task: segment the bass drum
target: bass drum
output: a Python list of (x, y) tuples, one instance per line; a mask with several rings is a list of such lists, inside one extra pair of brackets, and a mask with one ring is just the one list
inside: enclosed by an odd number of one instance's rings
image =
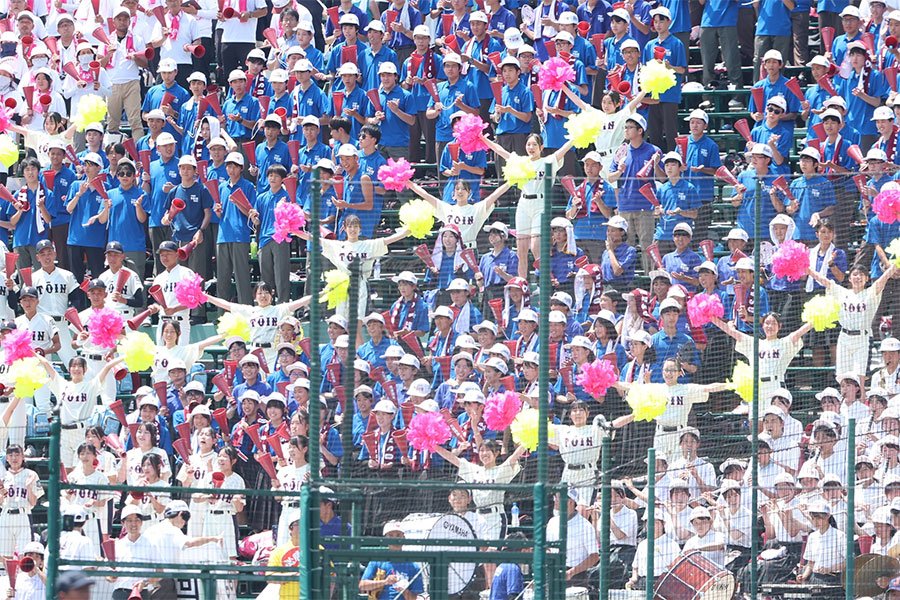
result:
[[(476, 540), (474, 529), (468, 520), (458, 515), (452, 514), (447, 515), (443, 514), (413, 513), (404, 518), (400, 523), (406, 537), (412, 539), (457, 540)], [(471, 582), (474, 577), (475, 571), (477, 565), (473, 563), (450, 563), (448, 570), (448, 585), (447, 594), (457, 594), (463, 591)], [(451, 546), (404, 546), (404, 551), (438, 551), (442, 552), (467, 551), (477, 550), (477, 543), (471, 547)], [(424, 583), (427, 592), (429, 580), (429, 569), (427, 564), (422, 564)]]
[(662, 576), (655, 587), (655, 597), (660, 600), (731, 600), (735, 587), (734, 575), (706, 558), (698, 551), (693, 551), (679, 557), (671, 569)]

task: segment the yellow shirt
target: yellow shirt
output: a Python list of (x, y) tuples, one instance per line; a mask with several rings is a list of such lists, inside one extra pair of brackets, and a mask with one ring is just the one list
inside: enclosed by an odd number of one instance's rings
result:
[[(299, 548), (289, 542), (275, 548), (269, 558), (268, 566), (277, 566), (298, 567), (299, 563)], [(300, 594), (299, 583), (297, 580), (292, 582), (282, 582), (280, 588), (279, 596), (280, 600), (297, 600)], [(287, 574), (283, 572), (270, 574), (282, 576)]]

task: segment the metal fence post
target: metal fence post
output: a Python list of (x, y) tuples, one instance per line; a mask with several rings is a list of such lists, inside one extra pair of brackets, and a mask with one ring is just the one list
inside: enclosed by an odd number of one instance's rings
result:
[[(319, 225), (321, 218), (321, 170), (317, 168), (312, 171), (311, 190), (310, 225), (311, 241), (309, 253), (312, 257), (308, 262), (308, 290), (311, 295), (309, 332), (310, 346), (310, 404), (318, 407), (318, 392), (321, 382), (321, 365), (319, 351), (320, 314), (321, 310), (318, 298), (320, 287), (320, 263), (317, 259), (320, 252), (321, 236)], [(307, 544), (301, 544), (302, 555), (305, 559), (306, 577), (303, 577), (303, 568), (300, 569), (301, 594), (305, 592), (305, 599), (310, 600), (319, 587), (313, 584), (313, 578), (319, 574), (315, 567), (318, 563), (320, 533), (318, 515), (318, 489), (320, 477), (320, 455), (319, 432), (321, 427), (319, 410), (309, 410), (309, 434), (308, 459), (310, 470), (310, 479), (306, 509), (302, 512), (305, 525), (301, 530), (301, 534), (307, 534)]]
[[(357, 338), (359, 334), (358, 327), (359, 276), (360, 270), (360, 261), (354, 258), (349, 265), (348, 318), (348, 354), (343, 366), (343, 377), (340, 383), (343, 387), (345, 400), (342, 412), (341, 432), (343, 448), (343, 453), (341, 475), (342, 479), (351, 477), (355, 460), (352, 429), (355, 409), (354, 402), (355, 373), (354, 364), (356, 356)], [(348, 522), (350, 513), (346, 509), (342, 518), (344, 522)], [(375, 459), (378, 457), (369, 457)]]
[(541, 600), (547, 597), (545, 593), (546, 587), (545, 570), (546, 536), (545, 493), (544, 482), (539, 480), (534, 484), (533, 493), (533, 507), (534, 512), (533, 523), (533, 530), (534, 550), (532, 558), (534, 589), (534, 599)]
[(845, 600), (854, 600), (854, 582), (855, 568), (854, 561), (855, 547), (854, 540), (855, 510), (855, 491), (856, 419), (851, 417), (848, 421), (847, 462), (847, 477), (846, 481), (847, 489), (846, 548), (845, 562), (846, 566), (845, 579)]
[(600, 543), (599, 596), (600, 600), (608, 600), (609, 582), (610, 536), (611, 504), (611, 482), (609, 472), (611, 443), (609, 435), (604, 435), (601, 444), (601, 490)]
[(48, 495), (48, 510), (47, 514), (48, 526), (46, 582), (47, 600), (53, 600), (56, 596), (55, 590), (58, 571), (60, 524), (60, 471), (61, 467), (60, 454), (60, 447), (61, 425), (58, 418), (54, 418), (50, 425), (50, 432)]
[(648, 463), (648, 489), (647, 506), (647, 536), (646, 541), (647, 551), (646, 564), (647, 570), (645, 594), (645, 600), (654, 600), (654, 585), (655, 581), (654, 572), (655, 538), (655, 502), (656, 498), (655, 487), (655, 448), (651, 447), (648, 451), (647, 459)]
[(757, 568), (758, 540), (758, 474), (759, 396), (759, 341), (758, 334), (760, 330), (759, 300), (760, 294), (760, 250), (762, 187), (761, 180), (757, 177), (755, 188), (754, 275), (753, 293), (754, 303), (753, 326), (753, 363), (753, 400), (751, 404), (751, 530), (750, 592), (751, 600), (756, 600), (758, 592)]

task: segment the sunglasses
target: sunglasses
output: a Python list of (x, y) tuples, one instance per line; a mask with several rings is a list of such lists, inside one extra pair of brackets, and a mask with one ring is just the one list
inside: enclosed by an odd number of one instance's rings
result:
[(772, 106), (768, 106), (767, 109), (768, 112), (771, 112), (777, 115), (778, 114), (782, 114), (784, 111), (782, 109), (775, 107)]

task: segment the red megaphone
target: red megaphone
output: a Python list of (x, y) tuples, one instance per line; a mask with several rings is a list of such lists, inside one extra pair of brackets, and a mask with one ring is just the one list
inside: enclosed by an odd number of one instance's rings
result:
[(191, 241), (178, 249), (178, 258), (182, 261), (186, 261), (194, 249), (196, 245), (194, 241)]
[[(219, 427), (220, 433), (227, 436), (230, 432), (228, 426), (227, 413), (227, 409), (223, 408), (220, 408), (213, 411), (212, 416)], [(230, 388), (222, 388), (216, 381), (216, 377), (223, 377), (222, 374), (219, 374), (213, 378), (213, 383), (216, 384), (216, 387), (230, 396)]]
[(203, 45), (200, 44), (196, 45), (187, 45), (187, 51), (191, 53), (195, 58), (201, 58), (205, 55), (206, 49)]
[(160, 285), (152, 285), (148, 290), (148, 292), (154, 300), (164, 308), (168, 308), (166, 304), (165, 297)]
[(132, 330), (136, 330), (140, 327), (143, 322), (152, 313), (149, 309), (140, 313), (131, 319), (130, 318), (127, 322), (128, 327)]
[(186, 205), (184, 201), (178, 198), (174, 198), (167, 213), (170, 221), (174, 219), (174, 217), (184, 209)]
[(885, 39), (885, 45), (889, 48), (893, 49), (893, 48), (897, 47), (898, 43), (898, 39), (894, 36), (887, 36)]
[(23, 89), (23, 93), (26, 103), (27, 107), (32, 107), (34, 103), (34, 93), (35, 89), (34, 86), (25, 86), (21, 89)]
[(148, 47), (142, 50), (134, 52), (134, 57), (139, 57), (144, 59), (148, 61), (152, 61), (155, 57), (155, 49), (151, 47)]
[(232, 7), (227, 7), (222, 11), (223, 15), (226, 20), (231, 19), (235, 17), (237, 13), (235, 9)]
[(45, 107), (45, 108), (51, 104), (52, 100), (52, 96), (49, 94), (42, 94), (39, 99), (40, 104)]
[(79, 316), (77, 308), (71, 307), (66, 310), (64, 314), (64, 318), (76, 328), (79, 333), (85, 330)]
[(127, 422), (125, 410), (123, 404), (121, 400), (116, 400), (109, 404), (109, 409), (112, 411), (119, 421), (123, 428), (128, 429), (129, 425)]
[(101, 27), (97, 27), (92, 33), (95, 38), (105, 45), (110, 45), (110, 40), (105, 30)]
[(69, 76), (72, 77), (80, 82), (84, 80), (81, 77), (75, 64), (71, 61), (64, 64), (63, 67), (64, 72)]
[(15, 110), (17, 106), (17, 101), (13, 98), (8, 98), (4, 101), (4, 105), (7, 109), (14, 110)]
[(263, 36), (269, 43), (272, 48), (277, 49), (279, 48), (278, 39), (278, 34), (274, 28), (266, 28), (263, 32)]
[(244, 431), (250, 438), (254, 444), (255, 448), (260, 452), (263, 452), (264, 450), (262, 446), (259, 432), (258, 428), (253, 426), (248, 426), (245, 424), (242, 426)]
[(211, 475), (212, 483), (214, 488), (220, 489), (225, 479), (224, 473), (218, 472), (213, 472)]

